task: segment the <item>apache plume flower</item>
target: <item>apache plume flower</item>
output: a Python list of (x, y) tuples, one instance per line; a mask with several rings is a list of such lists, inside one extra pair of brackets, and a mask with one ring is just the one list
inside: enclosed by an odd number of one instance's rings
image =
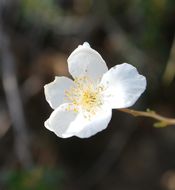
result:
[(91, 48), (89, 44), (86, 41), (83, 45), (79, 45), (71, 54), (68, 59), (68, 69), (74, 80), (72, 80), (66, 77), (55, 77), (55, 80), (44, 87), (46, 99), (50, 105), (54, 110), (49, 118), (45, 123), (45, 127), (56, 134), (58, 136), (64, 138), (75, 136), (82, 138), (87, 138), (106, 128), (111, 118), (112, 113), (112, 109), (125, 108), (132, 106), (144, 91), (146, 87), (146, 81), (145, 77), (139, 74), (136, 68), (129, 64), (125, 63), (117, 65), (109, 70), (105, 62), (98, 52)]

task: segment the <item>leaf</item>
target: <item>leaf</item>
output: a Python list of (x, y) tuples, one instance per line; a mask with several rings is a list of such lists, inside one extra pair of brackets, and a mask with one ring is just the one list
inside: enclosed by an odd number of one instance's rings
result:
[(158, 128), (162, 128), (167, 127), (167, 123), (162, 121), (160, 122), (158, 122), (154, 123), (154, 127)]

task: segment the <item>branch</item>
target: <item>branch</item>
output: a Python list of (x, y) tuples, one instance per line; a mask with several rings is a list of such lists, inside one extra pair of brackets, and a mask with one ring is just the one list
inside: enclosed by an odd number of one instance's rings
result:
[(147, 111), (139, 111), (131, 109), (118, 109), (118, 110), (129, 114), (135, 117), (147, 117), (152, 118), (158, 121), (154, 123), (154, 127), (159, 127), (157, 128), (164, 127), (171, 125), (175, 125), (175, 120), (174, 118), (170, 118), (162, 116), (158, 114), (154, 111), (148, 109)]
[(3, 89), (6, 97), (8, 109), (9, 109), (9, 113), (12, 124), (14, 135), (14, 146), (17, 158), (22, 166), (25, 168), (30, 167), (32, 164), (32, 158), (30, 150), (30, 138), (29, 133), (27, 129), (27, 121), (26, 123), (23, 107), (20, 96), (19, 88), (17, 80), (17, 76), (15, 64), (15, 59), (12, 52), (10, 48), (10, 39), (6, 32), (5, 33), (2, 17), (2, 9), (3, 9), (5, 5), (1, 4), (1, 3), (6, 1), (0, 1), (0, 45), (1, 63), (0, 68), (2, 73), (1, 73)]

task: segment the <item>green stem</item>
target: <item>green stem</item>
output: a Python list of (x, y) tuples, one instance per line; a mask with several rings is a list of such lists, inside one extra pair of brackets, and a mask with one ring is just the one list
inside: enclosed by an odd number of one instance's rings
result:
[(136, 117), (147, 117), (152, 118), (158, 121), (159, 122), (154, 123), (154, 126), (157, 127), (165, 127), (171, 125), (175, 125), (175, 120), (174, 118), (170, 118), (162, 116), (158, 114), (154, 111), (149, 111), (151, 110), (145, 111), (139, 111), (131, 109), (117, 109), (120, 111), (127, 113)]

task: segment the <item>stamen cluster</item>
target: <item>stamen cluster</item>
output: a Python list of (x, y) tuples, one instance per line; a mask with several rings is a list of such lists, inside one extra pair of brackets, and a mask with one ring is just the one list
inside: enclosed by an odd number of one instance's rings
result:
[(71, 103), (71, 106), (68, 107), (68, 110), (72, 110), (76, 112), (78, 112), (80, 109), (88, 115), (95, 114), (98, 108), (103, 104), (102, 95), (103, 87), (95, 84), (87, 77), (83, 76), (85, 77), (80, 77), (75, 79), (74, 82), (74, 86), (70, 88), (71, 89), (65, 91), (66, 96)]

